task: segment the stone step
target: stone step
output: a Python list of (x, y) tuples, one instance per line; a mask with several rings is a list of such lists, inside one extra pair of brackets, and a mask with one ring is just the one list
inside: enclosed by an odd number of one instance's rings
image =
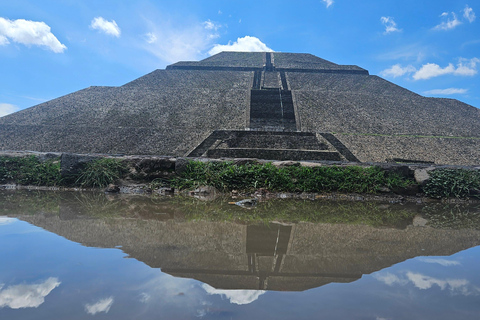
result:
[(327, 150), (328, 146), (326, 142), (320, 142), (315, 134), (303, 132), (281, 132), (259, 131), (232, 131), (224, 140), (221, 144), (218, 145), (218, 148), (257, 148), (280, 149), (291, 149), (314, 150)]
[(291, 160), (295, 161), (310, 160), (318, 160), (341, 161), (342, 159), (339, 153), (334, 151), (301, 150), (299, 149), (271, 149), (239, 148), (219, 149), (215, 149), (207, 150), (207, 157), (212, 158), (254, 158), (270, 160)]

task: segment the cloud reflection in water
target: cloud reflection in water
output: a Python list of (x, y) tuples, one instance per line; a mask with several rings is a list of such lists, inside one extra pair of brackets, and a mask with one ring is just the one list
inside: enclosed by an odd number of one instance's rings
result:
[(235, 304), (242, 305), (249, 304), (257, 300), (259, 296), (267, 292), (263, 290), (226, 290), (216, 289), (206, 284), (203, 284), (202, 287), (208, 294), (212, 295), (216, 294), (224, 296), (230, 300), (230, 303)]
[(22, 284), (10, 286), (4, 289), (3, 288), (4, 285), (0, 284), (0, 309), (6, 306), (13, 309), (28, 308), (36, 308), (44, 303), (45, 298), (50, 292), (61, 284), (58, 278), (50, 277), (41, 283), (35, 284)]

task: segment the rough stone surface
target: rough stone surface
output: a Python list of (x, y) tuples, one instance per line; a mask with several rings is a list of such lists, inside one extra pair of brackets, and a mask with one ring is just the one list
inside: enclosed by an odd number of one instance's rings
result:
[[(328, 135), (337, 139), (338, 143), (320, 141), (308, 152), (291, 151), (299, 148), (286, 139), (241, 141), (240, 153), (236, 153), (233, 146), (226, 148), (222, 145), (208, 146), (200, 155), (222, 156), (259, 158), (272, 156), (279, 160), (320, 160), (384, 162), (388, 159), (458, 165), (480, 165), (480, 110), (456, 100), (423, 97), (378, 77), (369, 75), (368, 71), (357, 66), (339, 65), (309, 54), (224, 52), (198, 62), (179, 62), (162, 70), (157, 70), (119, 87), (90, 87), (0, 118), (0, 150), (28, 150), (50, 152), (159, 155), (180, 157), (189, 155), (216, 131), (239, 131), (243, 130), (286, 131)], [(267, 89), (274, 89), (280, 98), (271, 99)], [(320, 150), (330, 151), (322, 158)]]
[(423, 168), (414, 170), (414, 176), (415, 180), (419, 185), (423, 185), (429, 180), (430, 176), (428, 172), (434, 169), (433, 167), (429, 168)]

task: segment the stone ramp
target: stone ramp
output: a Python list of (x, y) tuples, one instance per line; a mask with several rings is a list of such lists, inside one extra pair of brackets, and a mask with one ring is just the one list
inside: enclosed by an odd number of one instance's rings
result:
[(273, 160), (320, 160), (341, 161), (345, 159), (328, 140), (309, 132), (287, 132), (265, 131), (245, 131), (223, 130), (217, 130), (213, 132), (193, 150), (185, 156), (192, 157), (227, 158), (257, 158)]

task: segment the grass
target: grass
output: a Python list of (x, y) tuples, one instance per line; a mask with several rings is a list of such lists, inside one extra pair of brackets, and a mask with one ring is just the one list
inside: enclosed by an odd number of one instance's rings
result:
[(476, 170), (456, 169), (440, 169), (429, 172), (430, 177), (423, 189), (424, 193), (431, 198), (438, 198), (436, 199), (453, 197), (458, 198), (464, 198), (473, 197), (480, 198), (480, 175), (480, 171)]
[(129, 171), (123, 161), (117, 159), (107, 158), (102, 158), (97, 160), (86, 163), (84, 168), (79, 174), (76, 179), (75, 184), (82, 187), (104, 187), (123, 177)]
[(404, 188), (414, 183), (413, 181), (394, 173), (387, 172), (378, 167), (359, 167), (355, 166), (339, 167), (310, 167), (292, 166), (279, 168), (269, 163), (265, 164), (256, 164), (236, 165), (231, 162), (206, 162), (192, 161), (187, 165), (187, 169), (172, 182), (176, 188), (189, 189), (201, 185), (210, 185), (225, 191), (237, 190), (248, 191), (264, 188), (273, 191), (304, 192), (330, 192), (334, 191), (345, 192), (375, 193), (385, 187), (390, 188)]
[(28, 157), (0, 157), (0, 183), (5, 183), (14, 182), (22, 185), (53, 186), (60, 185), (62, 182), (60, 171), (60, 163), (59, 158), (45, 161), (43, 162), (33, 155)]

